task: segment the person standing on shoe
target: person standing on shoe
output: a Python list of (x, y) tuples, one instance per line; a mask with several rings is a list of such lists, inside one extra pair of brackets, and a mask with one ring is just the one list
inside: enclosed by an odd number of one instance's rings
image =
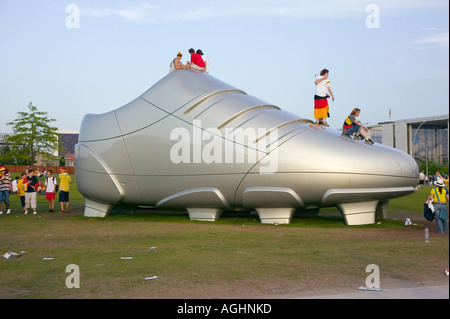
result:
[[(67, 172), (65, 168), (61, 168), (59, 177), (60, 179), (59, 188), (60, 186), (59, 198), (61, 213), (68, 212), (69, 208), (69, 195), (70, 185), (72, 182), (70, 176)], [(66, 210), (64, 211), (64, 203), (65, 205)]]
[[(315, 86), (316, 84), (316, 89), (314, 97), (314, 115), (316, 123), (317, 124), (328, 126), (326, 119), (329, 115), (329, 106), (327, 98), (331, 96), (333, 102), (334, 100), (334, 96), (330, 86), (330, 82), (328, 78), (329, 71), (327, 69), (324, 69), (320, 72), (320, 76), (316, 74)], [(329, 91), (330, 95), (327, 95)]]

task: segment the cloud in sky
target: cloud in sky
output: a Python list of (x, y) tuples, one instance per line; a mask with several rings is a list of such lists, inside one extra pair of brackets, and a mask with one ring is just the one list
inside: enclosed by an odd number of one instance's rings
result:
[(434, 6), (448, 6), (448, 0), (405, 0), (385, 1), (363, 0), (322, 0), (310, 1), (288, 0), (271, 1), (265, 0), (229, 0), (225, 1), (209, 0), (200, 0), (196, 2), (181, 0), (176, 1), (170, 0), (157, 0), (153, 1), (147, 1), (121, 8), (80, 8), (83, 15), (102, 18), (118, 16), (129, 22), (142, 23), (165, 23), (203, 20), (221, 17), (245, 15), (311, 19), (326, 18), (354, 18), (367, 15), (366, 8), (374, 4), (379, 6), (381, 14), (401, 13), (403, 9)]
[(83, 15), (95, 17), (100, 18), (104, 18), (114, 16), (118, 16), (122, 18), (127, 21), (136, 22), (150, 22), (148, 19), (149, 12), (158, 9), (158, 6), (147, 3), (143, 3), (137, 6), (125, 8), (111, 8), (89, 9), (85, 10), (81, 9), (81, 14)]
[[(433, 34), (427, 37), (422, 38), (417, 41), (419, 43), (428, 43), (435, 44), (449, 48), (449, 32), (447, 32), (449, 31), (437, 34)], [(436, 29), (439, 30), (441, 29)]]

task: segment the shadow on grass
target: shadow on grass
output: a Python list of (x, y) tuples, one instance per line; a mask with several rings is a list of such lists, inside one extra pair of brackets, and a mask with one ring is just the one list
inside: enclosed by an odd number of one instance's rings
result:
[(111, 221), (136, 221), (149, 222), (207, 224), (243, 226), (272, 227), (309, 228), (397, 228), (404, 228), (404, 222), (399, 220), (386, 219), (378, 221), (374, 224), (369, 225), (349, 226), (345, 225), (343, 217), (337, 211), (327, 210), (318, 214), (312, 214), (296, 213), (292, 219), (290, 224), (262, 224), (257, 214), (251, 211), (227, 211), (223, 212), (219, 219), (213, 222), (205, 221), (191, 221), (186, 211), (162, 211), (154, 209), (144, 209), (140, 208), (132, 213), (115, 213), (111, 214), (106, 218), (96, 218), (80, 216), (72, 217), (76, 219), (102, 221), (106, 222)]

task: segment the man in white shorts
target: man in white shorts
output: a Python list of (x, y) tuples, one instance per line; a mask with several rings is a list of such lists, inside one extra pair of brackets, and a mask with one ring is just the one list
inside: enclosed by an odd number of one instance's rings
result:
[(24, 214), (27, 214), (30, 207), (30, 205), (33, 210), (33, 214), (35, 215), (37, 214), (36, 210), (37, 204), (37, 195), (36, 188), (37, 188), (39, 184), (38, 180), (36, 176), (34, 176), (34, 170), (30, 169), (28, 173), (26, 180), (25, 201), (25, 210)]

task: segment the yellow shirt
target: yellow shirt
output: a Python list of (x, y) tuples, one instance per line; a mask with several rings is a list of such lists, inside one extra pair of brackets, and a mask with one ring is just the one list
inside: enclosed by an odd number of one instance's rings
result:
[(69, 192), (69, 185), (71, 181), (70, 175), (66, 173), (64, 173), (59, 175), (60, 181), (59, 189), (62, 191)]
[(19, 181), (17, 183), (18, 192), (19, 196), (25, 196), (26, 185), (23, 184), (23, 179), (19, 179)]
[(447, 199), (448, 191), (446, 188), (442, 188), (442, 192), (440, 194), (439, 192), (439, 188), (437, 187), (435, 188), (433, 188), (430, 193), (433, 194), (433, 200), (436, 204), (437, 203), (439, 202), (437, 196), (439, 196), (440, 203), (442, 204), (446, 203)]

